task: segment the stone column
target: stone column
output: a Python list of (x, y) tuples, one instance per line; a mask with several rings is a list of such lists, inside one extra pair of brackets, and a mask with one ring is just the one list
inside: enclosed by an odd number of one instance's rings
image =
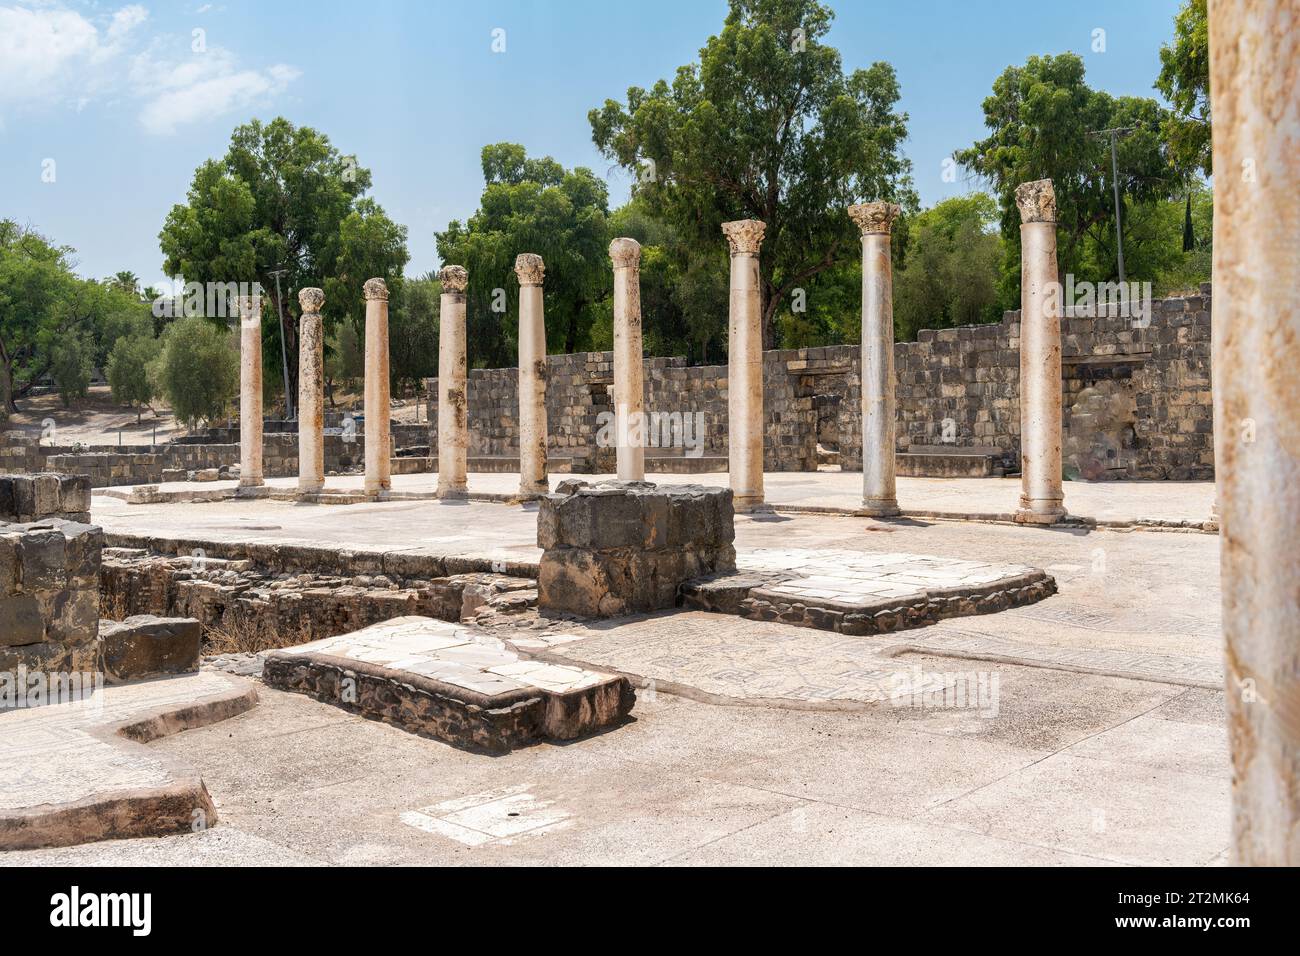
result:
[(299, 293), (301, 312), (299, 338), (299, 391), (298, 404), (299, 470), (298, 489), (300, 493), (309, 494), (318, 492), (324, 487), (324, 385), (323, 326), (320, 310), (324, 303), (324, 292), (318, 288), (303, 288)]
[(1015, 519), (1022, 523), (1051, 524), (1064, 517), (1062, 478), (1062, 402), (1061, 335), (1062, 294), (1057, 271), (1055, 204), (1054, 190), (1050, 179), (1019, 184), (1015, 196), (1022, 220), (1021, 230), (1020, 405), (1022, 490)]
[(861, 400), (862, 425), (863, 511), (872, 516), (890, 516), (901, 513), (896, 500), (895, 444), (895, 404), (894, 338), (892, 297), (891, 228), (901, 208), (885, 201), (850, 206), (848, 213), (862, 231)]
[(542, 284), (544, 275), (544, 264), (541, 256), (529, 252), (517, 256), (515, 268), (520, 285), (519, 312), (519, 363), (520, 497), (530, 498), (549, 493), (547, 466), (547, 419), (545, 403), (547, 368)]
[(758, 220), (740, 220), (721, 224), (730, 248), (729, 339), (728, 383), (729, 476), (736, 512), (753, 510), (764, 505), (764, 436), (761, 301), (758, 256), (766, 225)]
[(388, 319), (388, 291), (383, 278), (371, 278), (363, 285), (366, 306), (365, 339), (364, 431), (365, 447), (365, 492), (372, 496), (391, 489), (390, 370)]
[(240, 400), (240, 488), (263, 486), (263, 376), (261, 334), (261, 297), (256, 295), (238, 297), (237, 306), (240, 316), (241, 389)]
[(448, 265), (438, 273), (442, 288), (440, 307), (438, 414), (438, 497), (442, 499), (462, 499), (468, 497), (467, 478), (467, 462), (469, 441), (467, 411), (467, 385), (466, 291), (468, 276), (466, 268), (458, 265)]
[(608, 249), (614, 266), (613, 330), (613, 355), (615, 422), (617, 449), (617, 479), (639, 481), (644, 480), (644, 446), (646, 439), (644, 403), (642, 320), (640, 301), (639, 268), (641, 249), (636, 240), (629, 238), (615, 238)]
[(1300, 117), (1300, 87), (1296, 83), (1300, 52), (1300, 10), (1294, 0), (1211, 0), (1208, 11), (1216, 211), (1213, 242), (1213, 373), (1227, 712), (1232, 768), (1232, 864), (1241, 865), (1300, 866), (1300, 545), (1300, 311)]

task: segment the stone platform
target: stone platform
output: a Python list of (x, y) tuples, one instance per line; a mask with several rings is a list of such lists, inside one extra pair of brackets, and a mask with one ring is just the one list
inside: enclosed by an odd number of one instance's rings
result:
[(0, 712), (0, 850), (64, 846), (99, 840), (184, 833), (206, 829), (216, 822), (217, 814), (202, 778), (192, 767), (142, 744), (188, 729), (204, 726), (250, 710), (258, 699), (249, 683), (210, 671), (195, 674), (102, 688), (87, 699)]
[(743, 552), (737, 559), (737, 572), (706, 576), (683, 585), (681, 592), (686, 607), (857, 635), (874, 634), (924, 626), (947, 618), (991, 613), (1036, 602), (1056, 592), (1055, 580), (1044, 571), (1024, 566), (967, 561), (903, 553), (762, 548)]
[(521, 658), (496, 639), (473, 628), (427, 618), (403, 617), (347, 634), (273, 652), (266, 659), (262, 677), (269, 686), (300, 693), (465, 749), (499, 753), (545, 739), (573, 740), (619, 724), (631, 710), (636, 698), (627, 678)]

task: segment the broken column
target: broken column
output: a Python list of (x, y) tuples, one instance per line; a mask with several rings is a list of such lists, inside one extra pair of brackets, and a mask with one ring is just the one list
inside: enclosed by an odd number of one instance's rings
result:
[(762, 370), (763, 354), (759, 258), (759, 251), (766, 225), (759, 220), (740, 220), (721, 224), (730, 249), (728, 396), (729, 428), (729, 477), (736, 511), (752, 510), (764, 504), (764, 474), (763, 379)]
[(325, 484), (324, 459), (324, 379), (323, 324), (320, 312), (324, 302), (324, 292), (318, 288), (306, 288), (299, 291), (301, 312), (299, 342), (299, 397), (298, 404), (299, 468), (298, 491), (307, 494), (319, 492)]
[(609, 252), (614, 269), (613, 306), (613, 358), (617, 478), (624, 480), (641, 481), (644, 477), (644, 444), (645, 440), (642, 326), (639, 267), (641, 248), (636, 240), (629, 238), (616, 238), (610, 243)]
[(515, 269), (520, 284), (519, 305), (519, 364), (520, 498), (532, 498), (549, 493), (547, 466), (547, 418), (545, 402), (547, 367), (542, 285), (545, 265), (540, 255), (525, 252), (516, 258)]
[(388, 316), (388, 291), (383, 278), (370, 278), (364, 285), (365, 311), (365, 369), (364, 402), (365, 473), (364, 486), (366, 494), (375, 495), (391, 489), (390, 409), (390, 370)]
[(862, 232), (861, 386), (863, 497), (863, 511), (872, 516), (887, 516), (900, 514), (896, 496), (895, 456), (895, 378), (893, 352), (891, 229), (901, 207), (888, 202), (873, 202), (850, 206), (848, 212)]
[(459, 499), (467, 497), (467, 464), (469, 440), (467, 409), (467, 353), (466, 308), (467, 269), (458, 265), (448, 265), (438, 273), (441, 284), (439, 345), (438, 408), (438, 497), (442, 499)]
[(1295, 3), (1245, 3), (1210, 0), (1208, 14), (1216, 203), (1213, 243), (1215, 434), (1228, 723), (1232, 768), (1233, 865), (1292, 866), (1300, 864), (1300, 592), (1300, 380), (1295, 371), (1300, 361), (1300, 257), (1300, 150), (1300, 88), (1295, 83), (1300, 43)]
[(645, 482), (606, 481), (595, 485), (569, 478), (559, 484), (556, 493), (542, 498), (538, 517), (538, 544), (543, 550), (538, 579), (539, 609), (591, 617), (608, 617), (676, 606), (679, 585), (702, 575), (735, 570), (733, 495), (729, 489), (689, 485), (658, 486)]
[(240, 389), (240, 471), (239, 486), (244, 489), (263, 485), (263, 399), (261, 321), (261, 301), (258, 295), (238, 296), (237, 309), (240, 315), (240, 346), (241, 366)]
[(1062, 478), (1062, 404), (1061, 337), (1062, 294), (1058, 278), (1056, 247), (1056, 204), (1051, 180), (1039, 180), (1018, 185), (1015, 198), (1021, 215), (1020, 419), (1022, 490), (1015, 519), (1021, 523), (1051, 524), (1064, 517)]

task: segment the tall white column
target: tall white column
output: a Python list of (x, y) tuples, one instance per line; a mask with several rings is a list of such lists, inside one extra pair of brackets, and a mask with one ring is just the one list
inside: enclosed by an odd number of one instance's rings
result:
[(256, 294), (237, 298), (237, 306), (240, 316), (240, 344), (241, 366), (240, 393), (240, 488), (263, 486), (263, 376), (261, 334), (261, 297)]
[(848, 212), (862, 232), (861, 397), (862, 428), (863, 509), (868, 515), (889, 516), (901, 513), (896, 499), (894, 334), (892, 300), (891, 228), (901, 209), (898, 205), (885, 202), (873, 202), (850, 206)]
[(549, 493), (547, 466), (547, 419), (545, 403), (547, 367), (542, 285), (545, 271), (541, 256), (525, 252), (517, 257), (515, 267), (520, 284), (519, 313), (519, 359), (520, 497), (528, 498)]
[(729, 477), (736, 511), (752, 510), (764, 504), (763, 448), (764, 444), (761, 302), (759, 271), (759, 250), (765, 231), (765, 224), (757, 220), (740, 220), (721, 224), (730, 248), (728, 399), (729, 421)]
[(1058, 276), (1056, 246), (1056, 204), (1051, 180), (1039, 180), (1018, 185), (1015, 196), (1021, 217), (1021, 245), (1020, 394), (1022, 491), (1015, 519), (1022, 523), (1051, 524), (1064, 517), (1062, 478), (1062, 402), (1061, 337), (1062, 294)]
[(468, 276), (466, 268), (458, 265), (447, 265), (440, 271), (441, 291), (440, 310), (438, 404), (438, 497), (442, 499), (461, 499), (467, 497), (467, 463), (469, 442), (467, 408), (468, 374), (467, 369), (466, 296)]
[(1232, 768), (1233, 864), (1300, 866), (1300, 375), (1300, 93), (1300, 4), (1293, 0), (1211, 0), (1208, 8), (1215, 206), (1213, 248), (1213, 375), (1227, 709)]
[(303, 288), (299, 293), (301, 312), (299, 336), (299, 385), (298, 408), (299, 468), (298, 489), (300, 493), (310, 494), (321, 491), (325, 483), (324, 461), (324, 388), (323, 323), (320, 311), (324, 303), (324, 292), (318, 288)]
[(364, 285), (366, 318), (365, 325), (365, 374), (364, 397), (365, 476), (364, 489), (367, 494), (376, 495), (391, 489), (391, 448), (390, 367), (388, 313), (388, 291), (383, 278), (371, 278)]
[(617, 476), (620, 480), (644, 480), (644, 446), (646, 438), (644, 397), (642, 320), (640, 298), (640, 245), (632, 238), (616, 238), (610, 243), (609, 252), (614, 267), (613, 328), (613, 357)]

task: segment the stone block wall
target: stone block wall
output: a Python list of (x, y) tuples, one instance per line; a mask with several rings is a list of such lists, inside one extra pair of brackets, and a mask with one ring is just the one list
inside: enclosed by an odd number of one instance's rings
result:
[(87, 475), (46, 474), (0, 475), (0, 522), (27, 523), (53, 518), (89, 524), (91, 497), (91, 484)]
[[(1212, 398), (1210, 388), (1211, 294), (1207, 283), (1198, 294), (1155, 301), (1149, 325), (1102, 311), (1067, 315), (1062, 328), (1065, 467), (1069, 476), (1097, 481), (1106, 478), (1200, 480), (1213, 479)], [(906, 452), (914, 445), (998, 450), (1004, 468), (1019, 468), (1019, 313), (1012, 311), (996, 324), (921, 331), (916, 342), (896, 343), (897, 451)], [(764, 353), (765, 470), (806, 472), (817, 468), (817, 444), (836, 445), (844, 470), (861, 469), (860, 355), (855, 344)], [(575, 471), (613, 471), (613, 448), (597, 448), (598, 414), (612, 410), (612, 352), (549, 356), (547, 400), (550, 452), (560, 471), (572, 459)], [(727, 366), (686, 366), (682, 358), (646, 359), (646, 411), (701, 415), (704, 456), (725, 459), (727, 444)], [(469, 377), (470, 456), (517, 457), (517, 369), (475, 369)], [(429, 446), (436, 450), (437, 379), (429, 379)], [(655, 455), (647, 451), (648, 471)]]

